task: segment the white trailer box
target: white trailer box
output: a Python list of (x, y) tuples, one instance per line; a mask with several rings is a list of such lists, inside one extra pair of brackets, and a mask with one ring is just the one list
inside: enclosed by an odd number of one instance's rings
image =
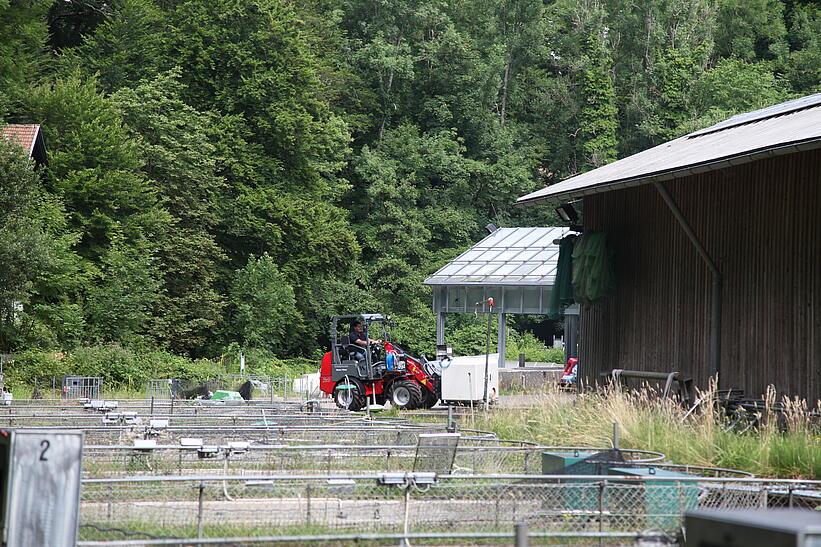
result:
[[(442, 401), (446, 404), (450, 402), (466, 402), (470, 401), (481, 402), (484, 396), (484, 380), (486, 355), (454, 357), (448, 366), (442, 368)], [(493, 402), (499, 395), (498, 354), (491, 354), (488, 359), (488, 399)]]

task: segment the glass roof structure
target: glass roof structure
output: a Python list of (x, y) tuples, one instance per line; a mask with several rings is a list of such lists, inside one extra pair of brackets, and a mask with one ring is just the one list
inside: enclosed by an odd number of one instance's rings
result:
[(425, 280), (426, 285), (514, 285), (539, 286), (552, 285), (554, 281), (558, 262), (559, 246), (554, 242), (568, 233), (569, 229), (562, 227), (537, 227), (533, 228), (500, 228), (456, 258)]
[(494, 313), (537, 314), (547, 313), (550, 292), (555, 281), (559, 255), (559, 245), (555, 242), (571, 232), (568, 227), (529, 227), (525, 228), (500, 228), (454, 259), (425, 280), (426, 285), (432, 286), (434, 312), (456, 313), (485, 312), (483, 303), (489, 297), (493, 297), (496, 303)]

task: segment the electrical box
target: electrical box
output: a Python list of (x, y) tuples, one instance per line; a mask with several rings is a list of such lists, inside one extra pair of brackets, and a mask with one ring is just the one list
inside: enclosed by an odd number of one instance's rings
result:
[[(484, 380), (486, 360), (486, 355), (453, 357), (447, 366), (442, 366), (441, 384), (442, 388), (442, 402), (466, 402), (470, 401), (479, 402), (483, 401), (484, 395)], [(489, 400), (495, 400), (499, 393), (498, 364), (498, 354), (492, 354), (487, 358), (488, 384), (487, 392)]]
[(0, 430), (0, 517), (2, 521), (2, 545), (10, 547), (70, 547), (76, 544), (78, 530), (83, 433), (27, 430)]
[(761, 509), (725, 510), (698, 510), (687, 512), (685, 516), (686, 547), (744, 547), (757, 545), (771, 547), (821, 547), (821, 514), (817, 511), (798, 509)]

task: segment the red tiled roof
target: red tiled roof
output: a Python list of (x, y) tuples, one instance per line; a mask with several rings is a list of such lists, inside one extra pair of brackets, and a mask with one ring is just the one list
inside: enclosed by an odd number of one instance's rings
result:
[(40, 130), (40, 124), (8, 124), (0, 129), (3, 137), (21, 146), (27, 153), (30, 158), (33, 152), (37, 136)]

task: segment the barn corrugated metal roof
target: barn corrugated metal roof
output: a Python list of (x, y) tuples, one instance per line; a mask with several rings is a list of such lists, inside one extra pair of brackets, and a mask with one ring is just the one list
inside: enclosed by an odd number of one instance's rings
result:
[(19, 145), (25, 150), (30, 158), (33, 152), (36, 141), (40, 128), (40, 124), (9, 124), (0, 128), (0, 133), (6, 139)]
[(558, 260), (559, 246), (553, 242), (570, 232), (567, 227), (532, 227), (530, 228), (501, 228), (495, 231), (447, 264), (424, 281), (428, 285), (487, 285), (550, 286), (554, 284)]
[(749, 162), (766, 157), (821, 147), (821, 93), (736, 116), (711, 127), (698, 131), (518, 198), (518, 203), (530, 203), (550, 199), (568, 200), (595, 193), (657, 181), (669, 180)]

